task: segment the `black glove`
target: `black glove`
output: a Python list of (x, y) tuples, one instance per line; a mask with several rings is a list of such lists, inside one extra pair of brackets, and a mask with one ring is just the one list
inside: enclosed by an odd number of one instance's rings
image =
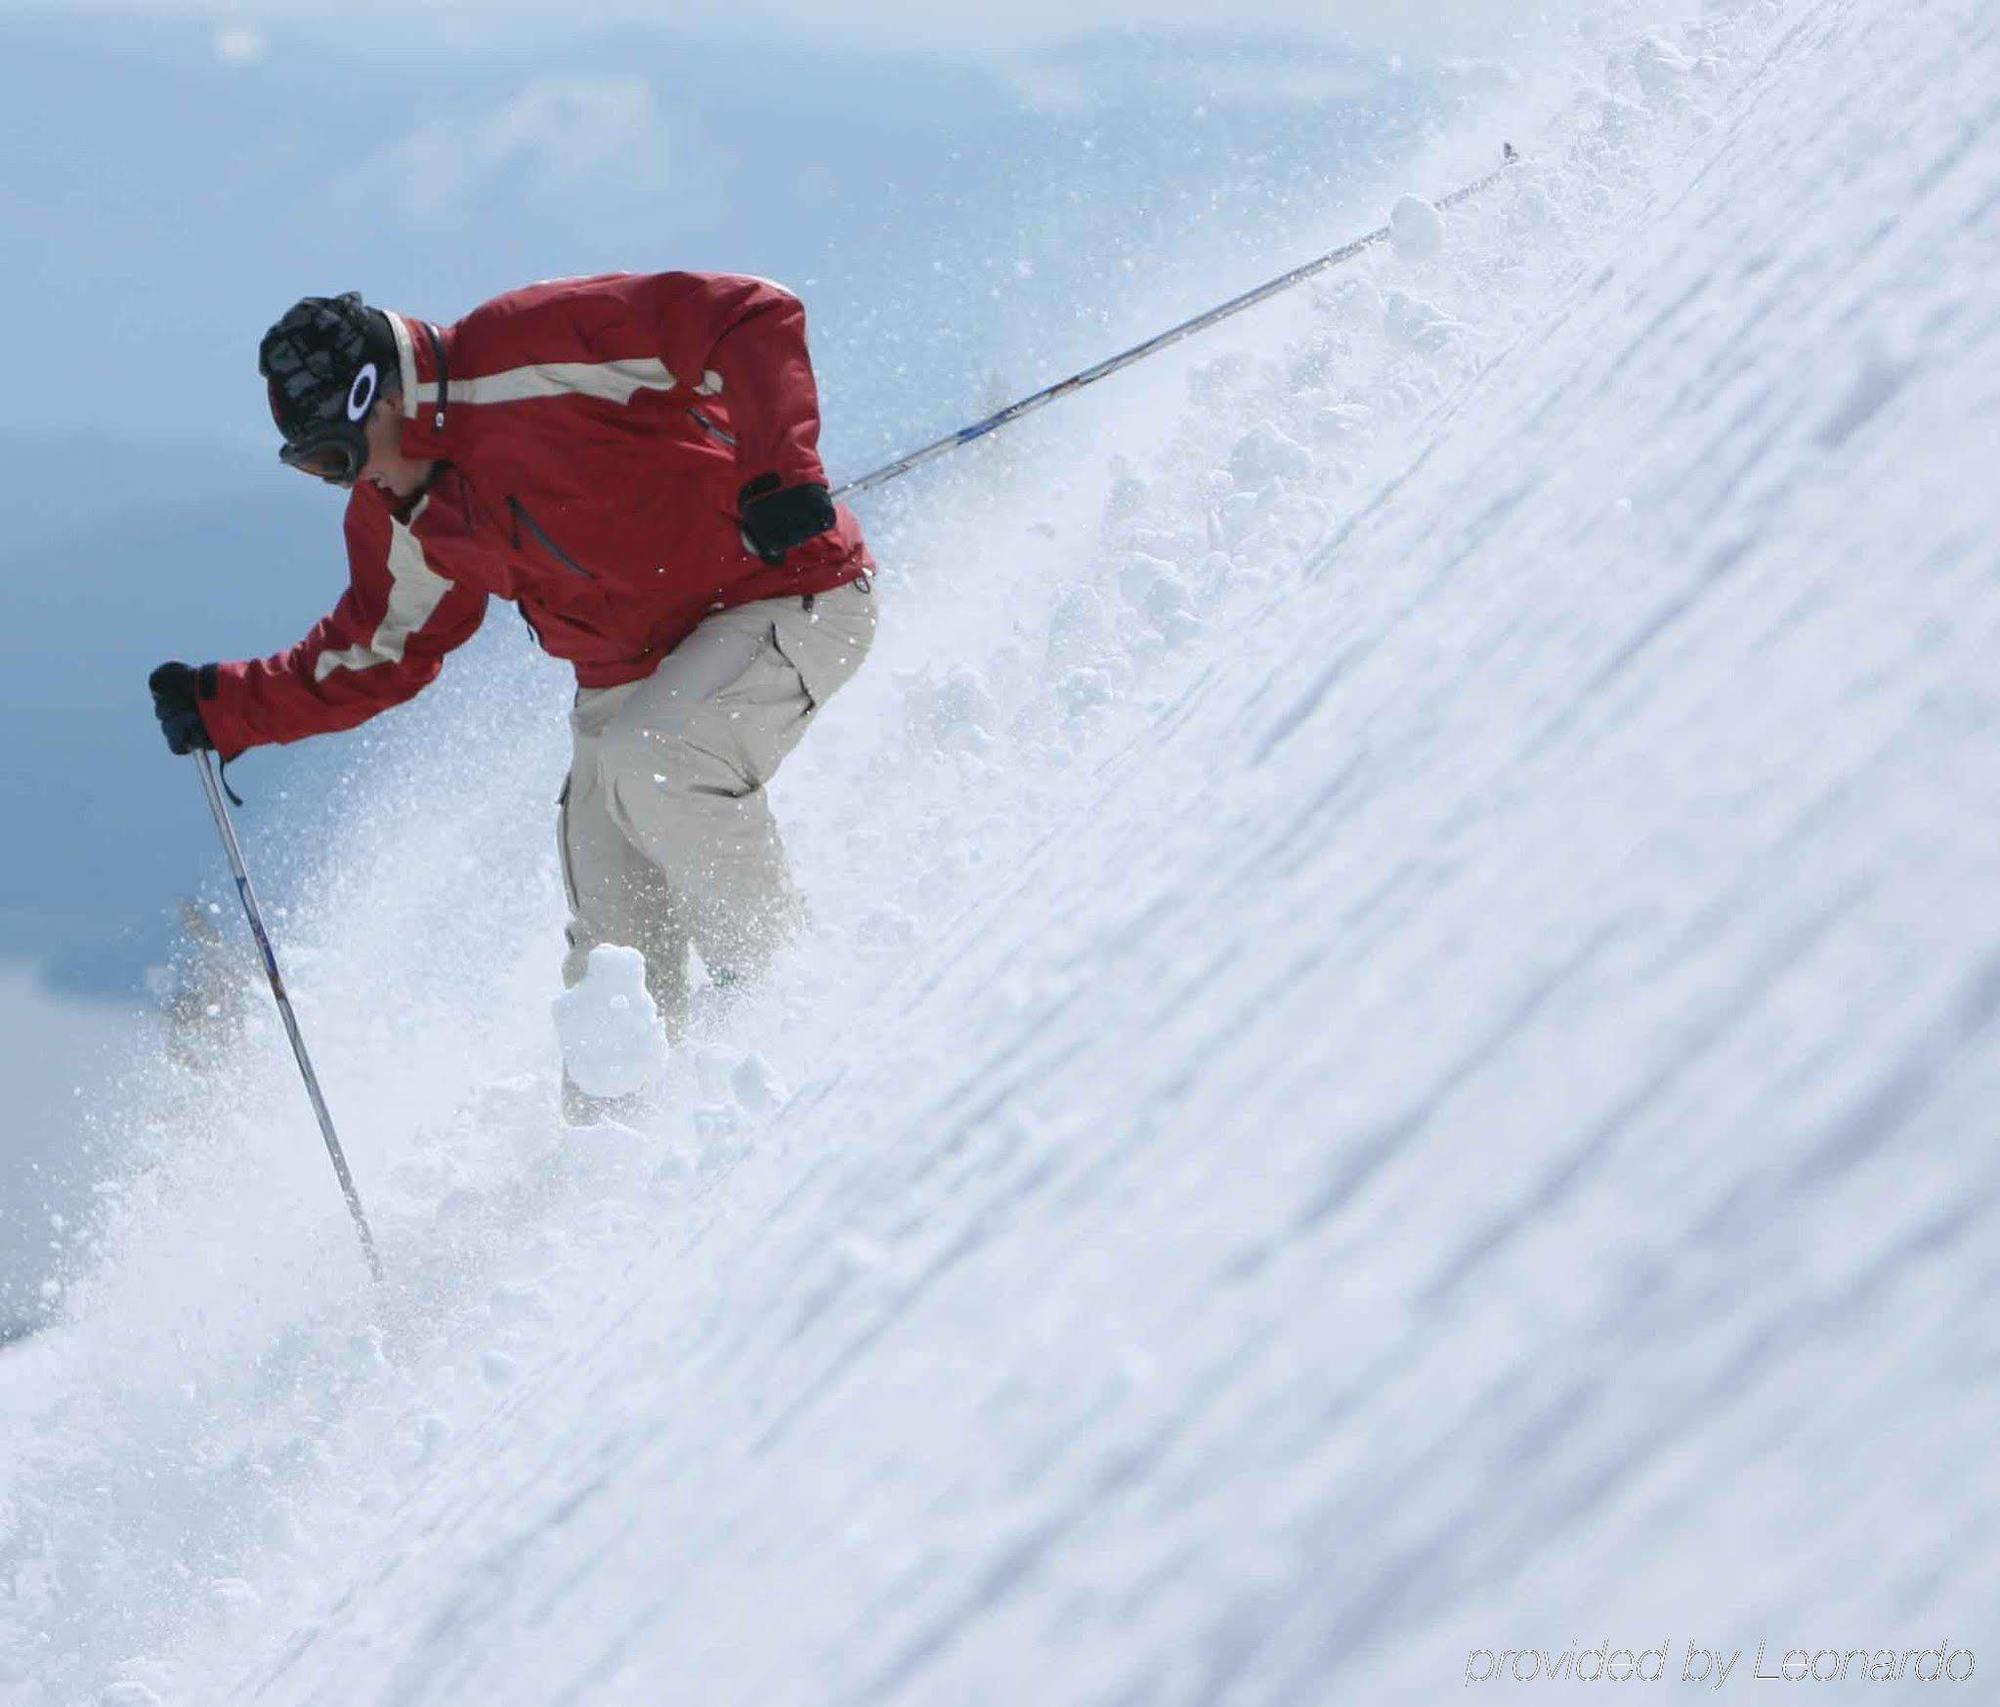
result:
[(212, 749), (214, 744), (205, 727), (198, 708), (199, 701), (216, 697), (217, 666), (210, 663), (197, 668), (172, 660), (154, 669), (148, 680), (155, 711), (171, 752), (183, 756), (197, 748)]
[(747, 547), (765, 563), (779, 566), (788, 550), (827, 531), (836, 524), (836, 512), (827, 487), (819, 483), (783, 487), (777, 474), (765, 474), (745, 484), (739, 494), (741, 530)]

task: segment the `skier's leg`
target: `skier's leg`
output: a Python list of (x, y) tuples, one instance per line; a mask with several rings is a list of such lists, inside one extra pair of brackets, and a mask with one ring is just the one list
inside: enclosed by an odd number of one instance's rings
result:
[(760, 975), (803, 915), (764, 788), (823, 702), (857, 670), (873, 638), (873, 590), (857, 584), (812, 598), (765, 601), (712, 615), (617, 706), (599, 738), (598, 768), (610, 820), (659, 872), (685, 911), (687, 928), (711, 973), (720, 980), (750, 981)]
[(686, 1023), (688, 934), (686, 912), (656, 865), (642, 856), (614, 822), (608, 810), (599, 759), (601, 729), (631, 689), (624, 688), (581, 693), (573, 722), (576, 755), (558, 807), (558, 846), (570, 910), (563, 978), (571, 986), (582, 978), (591, 948), (608, 942), (638, 949), (646, 960), (648, 984), (670, 1038), (678, 1038)]

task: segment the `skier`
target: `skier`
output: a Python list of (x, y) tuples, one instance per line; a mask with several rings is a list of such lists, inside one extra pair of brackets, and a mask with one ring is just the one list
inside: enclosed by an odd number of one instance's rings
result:
[[(686, 1028), (690, 945), (719, 984), (756, 979), (801, 915), (764, 786), (818, 710), (859, 668), (875, 631), (872, 563), (853, 514), (832, 502), (817, 448), (820, 414), (799, 299), (761, 278), (672, 272), (559, 280), (497, 297), (448, 328), (366, 305), (358, 294), (300, 300), (263, 338), (258, 355), (287, 466), (349, 490), (344, 521), (351, 583), (333, 611), (293, 648), (257, 662), (160, 665), (148, 682), (171, 751), (210, 747), (226, 762), (252, 747), (351, 728), (420, 691), (479, 626), (490, 594), (514, 601), (541, 647), (576, 669), (572, 765), (559, 799), (558, 839), (570, 911), (564, 982), (575, 984), (597, 944), (637, 947), (671, 1038)], [(564, 1106), (577, 1118), (593, 1111), (566, 1081)]]

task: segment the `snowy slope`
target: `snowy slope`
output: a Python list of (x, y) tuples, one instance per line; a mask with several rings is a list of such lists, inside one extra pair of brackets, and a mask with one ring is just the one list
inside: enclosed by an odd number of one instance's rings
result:
[[(1446, 226), (1441, 255), (1383, 253), (1189, 359), (963, 465), (878, 525), (892, 603), (881, 651), (780, 782), (818, 922), (771, 992), (694, 1061), (655, 1131), (554, 1131), (546, 1011), (558, 901), (545, 835), (560, 752), (548, 679), (511, 662), (443, 687), (414, 728), (453, 741), (378, 749), (314, 915), (286, 921), (283, 948), (396, 1279), (370, 1293), (274, 1036), (121, 1093), (143, 1161), (120, 1178), (59, 1330), (1, 1357), (0, 1701), (143, 1703), (1431, 1702), (1462, 1690), (1468, 1649), (1585, 1643), (1968, 1648), (2000, 1670), (1995, 1557), (2000, 883), (2000, 497), (2000, 17), (1974, 1), (1791, 0), (1785, 5), (1619, 6), (1508, 117), (1529, 160)], [(1472, 145), (1412, 172), (1434, 188), (1478, 168)]]

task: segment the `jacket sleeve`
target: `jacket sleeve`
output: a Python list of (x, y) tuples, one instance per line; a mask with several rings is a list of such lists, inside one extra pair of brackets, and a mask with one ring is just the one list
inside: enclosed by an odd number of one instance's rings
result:
[(736, 440), (735, 460), (745, 480), (776, 473), (782, 485), (827, 482), (818, 447), (821, 420), (816, 384), (807, 347), (805, 309), (795, 294), (765, 279), (725, 274), (666, 273), (644, 282), (668, 367), (701, 395), (719, 399)]
[(351, 584), (334, 609), (298, 645), (266, 659), (220, 665), (213, 697), (199, 702), (205, 726), (220, 755), (230, 759), (248, 748), (351, 728), (416, 694), (440, 673), (443, 655), (471, 638), (484, 616), (485, 590), (445, 578), (427, 558), (421, 538), (425, 498), (406, 523), (396, 519), (379, 493), (360, 487), (350, 501), (345, 526)]

